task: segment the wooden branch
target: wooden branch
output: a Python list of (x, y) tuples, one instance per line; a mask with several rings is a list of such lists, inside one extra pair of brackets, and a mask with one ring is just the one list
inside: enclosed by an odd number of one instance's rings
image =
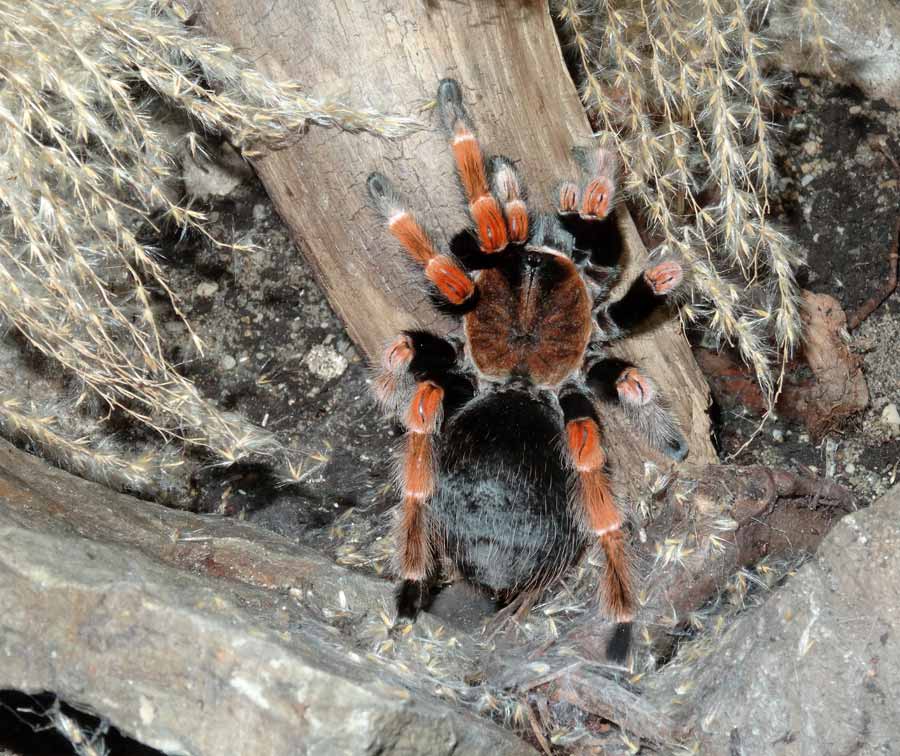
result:
[[(518, 159), (535, 206), (549, 207), (549, 193), (561, 176), (576, 175), (569, 148), (590, 138), (590, 126), (564, 64), (548, 9), (544, 3), (487, 1), (477, 3), (365, 0), (344, 3), (307, 0), (297, 3), (274, 0), (202, 0), (202, 22), (210, 33), (233, 45), (269, 76), (298, 80), (314, 93), (340, 94), (349, 100), (392, 112), (417, 113), (428, 122), (433, 116), (427, 107), (441, 78), (452, 75), (462, 83), (465, 99), (487, 149)], [(466, 222), (445, 138), (435, 129), (392, 143), (367, 135), (354, 135), (319, 128), (311, 130), (295, 147), (259, 159), (255, 166), (274, 202), (355, 342), (370, 359), (401, 329), (416, 325), (445, 330), (448, 326), (430, 308), (399, 253), (367, 205), (364, 181), (375, 168), (394, 178), (441, 242), (446, 240)], [(644, 367), (665, 388), (690, 442), (692, 461), (704, 463), (717, 459), (709, 440), (708, 390), (676, 322), (668, 322), (622, 346), (621, 353)], [(608, 419), (607, 438), (621, 481), (637, 480), (649, 451), (615, 414)], [(626, 237), (631, 277), (647, 255), (625, 209), (617, 216)]]
[(554, 697), (572, 704), (585, 711), (616, 724), (625, 732), (633, 734), (658, 746), (674, 747), (686, 738), (686, 732), (675, 723), (668, 715), (616, 682), (595, 672), (580, 667), (576, 672), (563, 676)]
[[(489, 684), (499, 689), (510, 690), (536, 701), (565, 701), (583, 712), (613, 723), (625, 732), (659, 746), (674, 747), (686, 739), (688, 732), (658, 707), (649, 704), (643, 697), (616, 680), (580, 660), (572, 661), (576, 656), (559, 653), (560, 645), (554, 643), (553, 652), (548, 655), (524, 655), (520, 649), (504, 654), (492, 653), (485, 665)], [(526, 658), (538, 658), (540, 666), (551, 670), (535, 678), (532, 666), (525, 662)]]
[(898, 282), (898, 245), (900, 245), (900, 220), (898, 220), (893, 242), (888, 251), (888, 274), (886, 279), (879, 287), (875, 294), (865, 302), (849, 317), (848, 330), (852, 331), (859, 327), (897, 288)]

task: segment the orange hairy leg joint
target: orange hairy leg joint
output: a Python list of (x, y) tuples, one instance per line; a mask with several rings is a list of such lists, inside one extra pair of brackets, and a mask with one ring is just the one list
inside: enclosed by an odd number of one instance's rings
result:
[(419, 384), (409, 408), (406, 420), (407, 427), (414, 434), (434, 433), (440, 423), (441, 415), (441, 407), (444, 395), (443, 389), (433, 382), (427, 381)]
[(590, 182), (585, 189), (582, 201), (581, 213), (587, 216), (596, 217), (601, 219), (606, 217), (609, 214), (612, 188), (609, 182), (604, 179), (597, 179)]
[(599, 429), (594, 421), (590, 419), (582, 419), (569, 422), (567, 426), (568, 443), (574, 457), (576, 468), (580, 471), (598, 470), (605, 464), (605, 454), (602, 449)]
[(644, 273), (644, 276), (656, 295), (661, 295), (667, 294), (680, 284), (683, 278), (683, 270), (680, 264), (674, 261), (666, 261), (655, 266)]
[(475, 136), (463, 125), (459, 125), (452, 142), (452, 147), (457, 166), (459, 176), (468, 200), (470, 213), (475, 224), (481, 245), (485, 252), (492, 253), (500, 251), (508, 245), (508, 235), (505, 220), (496, 199), (490, 194), (487, 182), (482, 152)]
[(475, 285), (469, 276), (449, 257), (445, 255), (439, 255), (430, 259), (425, 268), (426, 278), (434, 284), (441, 293), (451, 304), (458, 305), (467, 301), (475, 293)]

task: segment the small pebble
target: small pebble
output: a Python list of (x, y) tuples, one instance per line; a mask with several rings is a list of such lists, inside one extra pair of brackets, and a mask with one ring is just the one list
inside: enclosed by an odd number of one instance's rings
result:
[(847, 475), (852, 475), (856, 472), (856, 468), (854, 464), (853, 463), (849, 463), (845, 465), (845, 471)]
[(892, 435), (900, 435), (900, 413), (896, 404), (892, 402), (886, 405), (882, 411), (881, 416), (881, 423), (890, 431)]
[(211, 298), (218, 290), (218, 285), (214, 282), (203, 282), (196, 287), (196, 295), (201, 298)]
[(222, 369), (227, 371), (234, 369), (237, 363), (236, 359), (233, 356), (225, 354), (222, 358), (220, 362)]
[(784, 434), (782, 430), (778, 429), (773, 429), (772, 434), (773, 440), (777, 443), (782, 443), (784, 440)]
[(325, 380), (330, 380), (339, 377), (346, 369), (348, 365), (346, 358), (339, 354), (333, 347), (321, 344), (313, 347), (309, 352), (304, 361), (312, 372), (317, 376)]

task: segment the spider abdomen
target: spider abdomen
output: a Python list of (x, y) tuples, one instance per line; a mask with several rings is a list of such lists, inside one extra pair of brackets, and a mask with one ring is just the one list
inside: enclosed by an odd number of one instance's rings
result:
[(445, 426), (438, 467), (438, 486), (430, 506), (432, 522), (446, 555), (466, 580), (501, 596), (545, 585), (576, 561), (585, 543), (569, 505), (569, 476), (558, 450), (562, 424), (558, 408), (533, 396), (528, 390), (502, 388), (472, 402)]

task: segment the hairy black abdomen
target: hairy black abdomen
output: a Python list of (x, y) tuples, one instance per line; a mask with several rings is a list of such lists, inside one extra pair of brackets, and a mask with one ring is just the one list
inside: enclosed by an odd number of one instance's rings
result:
[(568, 475), (559, 453), (563, 419), (555, 406), (538, 401), (521, 389), (499, 389), (472, 401), (447, 423), (442, 435), (437, 490), (429, 506), (449, 556), (466, 579), (501, 595), (544, 584), (574, 563), (584, 544), (568, 504)]

